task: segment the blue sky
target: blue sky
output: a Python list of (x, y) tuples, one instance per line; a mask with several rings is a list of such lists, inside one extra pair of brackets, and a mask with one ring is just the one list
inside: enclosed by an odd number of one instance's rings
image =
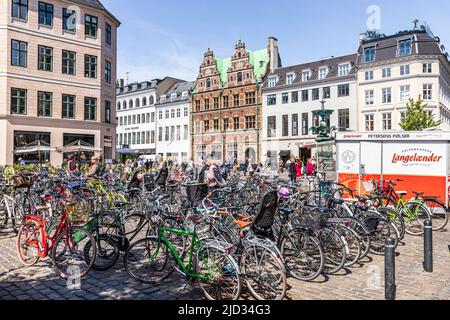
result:
[(102, 2), (122, 23), (118, 33), (118, 78), (126, 78), (126, 72), (130, 72), (129, 81), (141, 81), (170, 76), (188, 80), (195, 80), (204, 52), (210, 47), (220, 57), (230, 56), (237, 41), (242, 38), (249, 50), (266, 48), (269, 35), (278, 38), (283, 66), (297, 64), (315, 60), (332, 55), (337, 56), (355, 52), (358, 46), (359, 34), (367, 30), (368, 6), (375, 5), (380, 8), (381, 32), (388, 34), (411, 28), (413, 19), (426, 21), (433, 31), (450, 50), (450, 0), (332, 0), (317, 0), (313, 1), (299, 0), (192, 0), (188, 1), (174, 0), (102, 0)]

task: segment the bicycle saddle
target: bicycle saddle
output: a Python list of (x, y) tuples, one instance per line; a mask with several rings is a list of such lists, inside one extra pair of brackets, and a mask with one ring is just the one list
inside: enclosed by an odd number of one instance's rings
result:
[(399, 195), (404, 196), (408, 194), (408, 192), (406, 191), (396, 191), (395, 193)]
[(424, 195), (424, 192), (419, 192), (413, 191), (411, 192), (417, 196), (421, 196)]

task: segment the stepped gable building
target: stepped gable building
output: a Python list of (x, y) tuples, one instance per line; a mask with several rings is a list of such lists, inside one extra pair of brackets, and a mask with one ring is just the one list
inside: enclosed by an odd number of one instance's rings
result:
[[(0, 165), (11, 164), (21, 157), (28, 163), (38, 162), (38, 154), (14, 154), (14, 150), (35, 143), (40, 140), (54, 148), (65, 146), (78, 140), (86, 142), (103, 151), (104, 158), (113, 159), (115, 155), (115, 134), (116, 122), (115, 101), (117, 29), (121, 23), (97, 0), (62, 1), (58, 0), (1, 0), (0, 5)], [(61, 165), (65, 155), (53, 151), (42, 153), (41, 160), (50, 160), (53, 165)]]
[(410, 98), (417, 99), (422, 98), (427, 105), (426, 110), (435, 115), (435, 119), (442, 119), (443, 123), (439, 128), (445, 130), (450, 129), (450, 65), (448, 56), (438, 37), (435, 37), (426, 25), (415, 26), (413, 30), (399, 32), (396, 34), (387, 36), (378, 34), (362, 34), (358, 51), (357, 63), (358, 71), (358, 99), (360, 123), (359, 130), (363, 132), (401, 130), (399, 125), (407, 110), (407, 104)]
[(254, 162), (261, 160), (260, 142), (260, 130), (262, 126), (261, 116), (262, 112), (261, 89), (266, 75), (272, 70), (281, 66), (281, 60), (278, 53), (277, 39), (270, 37), (268, 47), (262, 50), (252, 51), (247, 50), (244, 42), (240, 41), (236, 44), (234, 53), (230, 58), (222, 59), (216, 57), (211, 49), (205, 53), (193, 91), (191, 99), (191, 143), (193, 160), (199, 162), (210, 156), (220, 161), (234, 160), (243, 161), (247, 158)]

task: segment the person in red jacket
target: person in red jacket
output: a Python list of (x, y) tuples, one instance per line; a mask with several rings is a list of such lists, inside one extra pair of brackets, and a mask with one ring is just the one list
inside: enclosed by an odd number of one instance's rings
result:
[(295, 168), (297, 173), (297, 178), (302, 178), (303, 174), (302, 173), (303, 164), (302, 163), (299, 159), (297, 159), (295, 164)]
[(306, 167), (307, 175), (310, 177), (314, 176), (315, 170), (315, 166), (311, 160), (312, 159), (308, 159), (308, 162)]

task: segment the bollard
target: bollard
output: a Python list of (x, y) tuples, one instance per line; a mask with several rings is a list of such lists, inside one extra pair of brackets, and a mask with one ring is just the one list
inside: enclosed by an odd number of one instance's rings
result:
[(433, 271), (433, 241), (432, 236), (433, 238), (432, 221), (430, 220), (426, 220), (424, 224), (424, 261), (423, 265), (426, 272), (432, 273)]
[(385, 300), (396, 300), (395, 265), (395, 241), (391, 237), (387, 237), (385, 244)]

